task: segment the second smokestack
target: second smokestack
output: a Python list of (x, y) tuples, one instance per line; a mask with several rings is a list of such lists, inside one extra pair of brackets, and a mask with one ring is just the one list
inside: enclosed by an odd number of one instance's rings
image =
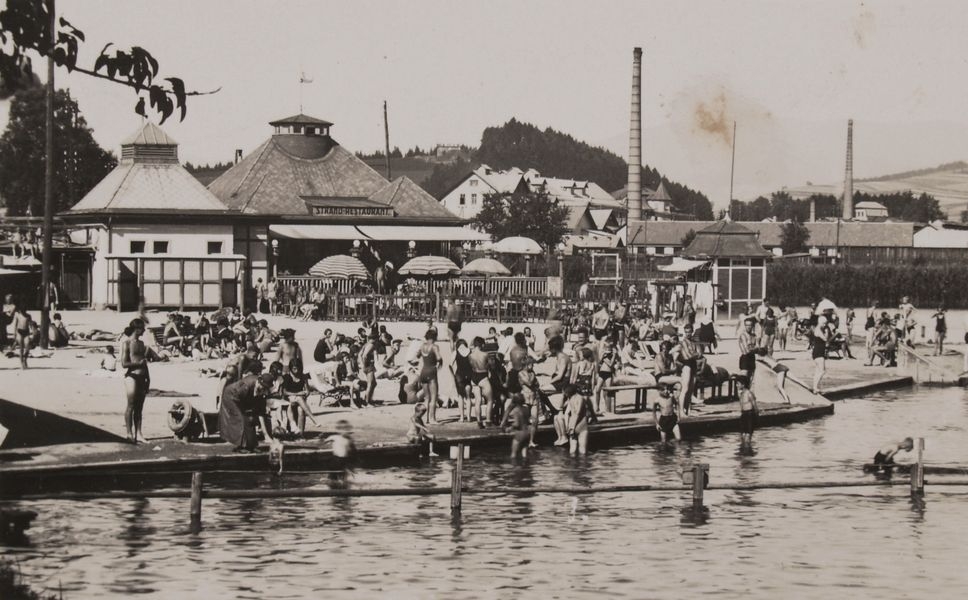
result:
[(630, 142), (628, 164), (627, 199), (628, 221), (642, 219), (642, 211), (641, 170), (642, 161), (641, 116), (641, 66), (642, 48), (636, 47), (633, 52), (632, 93), (631, 98), (630, 133)]
[(844, 194), (842, 206), (843, 210), (842, 219), (848, 220), (853, 218), (853, 158), (852, 143), (853, 121), (848, 119), (847, 142)]

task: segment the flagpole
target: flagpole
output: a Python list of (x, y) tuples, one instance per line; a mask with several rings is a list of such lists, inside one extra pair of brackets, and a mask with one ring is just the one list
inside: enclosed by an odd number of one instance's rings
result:
[(54, 70), (53, 48), (56, 39), (55, 28), (55, 0), (46, 0), (51, 48), (48, 54), (46, 99), (45, 183), (44, 202), (42, 263), (41, 290), (42, 305), (40, 329), (40, 343), (42, 348), (47, 349), (49, 344), (50, 300), (52, 239), (53, 187), (53, 158)]

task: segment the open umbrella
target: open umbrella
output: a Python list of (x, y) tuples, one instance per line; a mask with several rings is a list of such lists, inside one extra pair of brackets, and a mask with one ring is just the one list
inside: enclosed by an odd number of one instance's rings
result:
[(502, 276), (511, 276), (511, 271), (501, 263), (494, 259), (485, 257), (476, 259), (468, 263), (463, 267), (462, 272), (465, 275)]
[(398, 269), (399, 275), (421, 277), (432, 277), (455, 276), (461, 274), (461, 269), (450, 260), (444, 257), (436, 256), (419, 256), (410, 260)]
[(369, 274), (362, 262), (358, 259), (354, 257), (346, 255), (334, 255), (322, 259), (309, 269), (309, 275), (330, 279), (369, 279)]
[(837, 311), (837, 306), (831, 301), (825, 298), (817, 304), (815, 311), (817, 313), (821, 313), (828, 310), (833, 311)]
[(491, 246), (490, 250), (496, 253), (511, 254), (540, 255), (543, 252), (540, 245), (535, 241), (526, 237), (515, 236), (502, 239)]

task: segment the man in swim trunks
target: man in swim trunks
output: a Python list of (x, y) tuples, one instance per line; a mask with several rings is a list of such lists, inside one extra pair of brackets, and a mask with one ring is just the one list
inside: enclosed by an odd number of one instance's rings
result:
[(874, 455), (873, 462), (874, 465), (893, 465), (895, 455), (901, 451), (911, 452), (914, 446), (912, 437), (907, 437), (899, 443), (889, 444), (884, 446)]
[(22, 369), (28, 369), (27, 360), (31, 346), (31, 325), (32, 321), (31, 317), (23, 307), (16, 307), (12, 322), (14, 330), (14, 338), (19, 350), (19, 355)]
[(454, 297), (450, 297), (446, 309), (445, 318), (447, 322), (447, 327), (450, 333), (450, 339), (453, 349), (456, 345), (462, 324), (462, 317), (460, 308)]
[(754, 331), (755, 317), (747, 317), (744, 321), (744, 329), (740, 334), (738, 340), (740, 353), (739, 362), (739, 369), (744, 372), (748, 380), (752, 380), (753, 374), (755, 370), (757, 354), (761, 354)]
[(511, 449), (511, 458), (513, 462), (519, 458), (526, 458), (528, 445), (530, 437), (530, 414), (521, 394), (511, 394), (510, 408), (502, 421), (506, 431), (512, 434)]
[(659, 394), (659, 398), (653, 408), (653, 416), (656, 428), (660, 434), (661, 443), (666, 446), (669, 442), (668, 437), (671, 433), (677, 441), (681, 440), (681, 435), (679, 426), (675, 399), (668, 389), (662, 389)]
[(483, 350), (485, 342), (482, 337), (478, 336), (473, 339), (471, 352), (468, 357), (472, 368), (471, 379), (477, 406), (477, 420), (479, 428), (484, 429), (483, 417), (485, 413), (484, 408), (485, 404), (489, 406), (493, 399), (493, 391), (488, 378), (488, 353)]
[(741, 445), (745, 446), (751, 444), (753, 434), (758, 416), (759, 410), (755, 396), (749, 388), (749, 380), (743, 376), (736, 377), (737, 389), (741, 411), (740, 418)]
[(684, 334), (679, 343), (679, 350), (678, 361), (681, 366), (681, 385), (679, 403), (685, 414), (688, 414), (695, 385), (695, 378), (698, 368), (698, 363), (702, 356), (702, 351), (692, 338), (693, 334), (693, 326), (687, 323), (684, 327)]
[(513, 335), (514, 344), (510, 349), (508, 357), (510, 368), (508, 372), (507, 383), (507, 389), (509, 393), (514, 394), (522, 391), (521, 384), (519, 380), (518, 375), (524, 368), (529, 356), (525, 337), (523, 333), (519, 332)]

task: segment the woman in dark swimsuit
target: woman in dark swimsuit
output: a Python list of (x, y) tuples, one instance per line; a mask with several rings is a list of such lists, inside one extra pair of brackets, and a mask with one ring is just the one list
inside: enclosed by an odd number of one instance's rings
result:
[(137, 443), (142, 436), (142, 416), (144, 403), (150, 384), (150, 378), (148, 369), (145, 344), (140, 340), (145, 328), (144, 322), (139, 319), (134, 319), (125, 331), (126, 336), (121, 345), (121, 365), (125, 370), (124, 381), (127, 403), (125, 414), (125, 425), (128, 438), (131, 443)]
[(577, 387), (578, 394), (589, 400), (594, 392), (593, 378), (595, 374), (595, 366), (594, 357), (590, 348), (581, 348), (581, 360), (573, 368), (572, 375), (573, 379), (572, 381)]
[(419, 382), (423, 386), (428, 407), (428, 424), (437, 424), (436, 413), (439, 386), (438, 385), (437, 371), (442, 362), (440, 350), (436, 343), (438, 333), (433, 329), (429, 329), (425, 335), (425, 340), (419, 351), (419, 356), (422, 361), (419, 376)]
[[(472, 420), (473, 406), (472, 379), (473, 375), (473, 368), (470, 361), (470, 351), (466, 340), (458, 339), (456, 343), (456, 349), (454, 355), (454, 377), (460, 403), (460, 422), (468, 421)], [(465, 408), (466, 410), (466, 420), (465, 417)]]

